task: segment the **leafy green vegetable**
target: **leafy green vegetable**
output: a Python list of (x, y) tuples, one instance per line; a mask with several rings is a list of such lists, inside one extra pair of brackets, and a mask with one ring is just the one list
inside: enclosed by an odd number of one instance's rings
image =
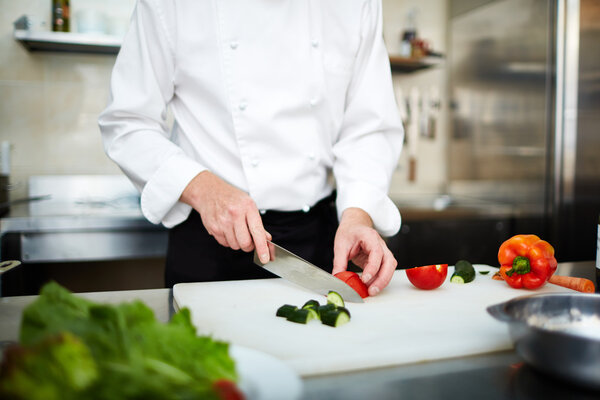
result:
[[(56, 283), (50, 283), (43, 288), (38, 299), (24, 310), (20, 335), (20, 356), (5, 357), (0, 380), (0, 397), (5, 394), (18, 399), (86, 398), (91, 399), (173, 399), (218, 398), (213, 386), (219, 380), (237, 381), (234, 361), (230, 358), (228, 344), (205, 337), (198, 337), (187, 309), (180, 310), (168, 324), (159, 323), (150, 308), (138, 301), (116, 305), (101, 305), (76, 297)], [(74, 372), (76, 364), (79, 375)], [(53, 398), (53, 393), (61, 395)]]
[(56, 400), (77, 398), (77, 393), (86, 389), (91, 386), (98, 376), (98, 368), (89, 350), (77, 337), (67, 333), (45, 339), (33, 346), (25, 347), (17, 345), (7, 348), (4, 354), (2, 374), (0, 378), (0, 393), (7, 398), (23, 398)]

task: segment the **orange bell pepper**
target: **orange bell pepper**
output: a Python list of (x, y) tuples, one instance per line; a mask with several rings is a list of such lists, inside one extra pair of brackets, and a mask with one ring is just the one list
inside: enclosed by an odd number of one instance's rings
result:
[(556, 271), (557, 266), (557, 262), (554, 256), (554, 249), (548, 242), (541, 240), (537, 235), (516, 235), (503, 243), (500, 247), (498, 254), (498, 258), (500, 265), (500, 274), (511, 287), (516, 288), (536, 289), (544, 285)]

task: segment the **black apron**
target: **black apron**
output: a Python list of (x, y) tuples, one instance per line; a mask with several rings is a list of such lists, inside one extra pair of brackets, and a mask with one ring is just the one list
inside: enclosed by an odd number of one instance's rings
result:
[[(186, 221), (170, 229), (169, 234), (165, 273), (165, 283), (168, 288), (177, 283), (186, 282), (217, 281), (268, 278), (276, 276), (253, 263), (253, 252), (246, 252), (225, 247), (219, 244), (206, 230), (197, 211), (193, 210)], [(320, 201), (308, 211), (267, 211), (261, 215), (264, 227), (272, 236), (272, 241), (331, 273), (333, 265), (333, 243), (338, 224), (334, 193)]]

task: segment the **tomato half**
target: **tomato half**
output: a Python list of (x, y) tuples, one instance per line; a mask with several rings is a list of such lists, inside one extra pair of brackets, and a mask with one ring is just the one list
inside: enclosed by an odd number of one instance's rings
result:
[(439, 264), (435, 265), (430, 265), (406, 269), (406, 273), (409, 280), (414, 286), (420, 289), (427, 290), (435, 289), (442, 285), (446, 278), (448, 264)]
[(365, 298), (369, 296), (367, 285), (363, 282), (358, 274), (352, 271), (343, 271), (333, 275), (342, 280), (356, 291), (361, 297), (361, 298)]

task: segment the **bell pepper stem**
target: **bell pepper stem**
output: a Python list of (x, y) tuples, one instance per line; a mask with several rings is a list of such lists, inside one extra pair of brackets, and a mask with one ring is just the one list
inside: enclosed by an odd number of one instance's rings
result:
[(514, 258), (512, 267), (510, 270), (506, 271), (506, 273), (509, 277), (513, 275), (515, 273), (522, 275), (531, 272), (531, 268), (530, 263), (528, 258), (522, 256), (518, 256)]

